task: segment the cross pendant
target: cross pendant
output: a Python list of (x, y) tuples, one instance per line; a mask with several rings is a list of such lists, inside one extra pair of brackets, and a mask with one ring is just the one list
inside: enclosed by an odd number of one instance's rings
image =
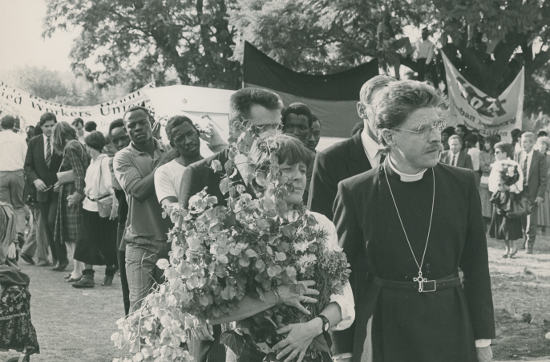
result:
[(426, 278), (424, 278), (421, 271), (418, 272), (418, 277), (414, 277), (413, 280), (414, 282), (418, 283), (418, 291), (419, 293), (430, 292), (435, 292), (436, 290), (436, 281), (434, 280), (429, 280)]

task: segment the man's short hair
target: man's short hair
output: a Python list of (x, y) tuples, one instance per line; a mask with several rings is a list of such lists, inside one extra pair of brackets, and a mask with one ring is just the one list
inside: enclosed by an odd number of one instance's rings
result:
[(54, 123), (57, 123), (57, 119), (54, 113), (48, 112), (41, 114), (39, 125), (42, 126), (47, 122), (50, 121), (54, 121)]
[(444, 131), (440, 132), (443, 134), (447, 134), (449, 137), (455, 134), (455, 130), (453, 126), (449, 126), (442, 130)]
[(84, 122), (82, 118), (76, 118), (71, 122), (72, 126), (75, 126), (79, 124), (83, 126), (84, 124)]
[(16, 118), (10, 115), (6, 115), (0, 119), (0, 126), (4, 129), (13, 129), (16, 122)]
[(389, 76), (383, 75), (378, 75), (371, 78), (365, 82), (361, 88), (360, 92), (359, 97), (360, 102), (364, 104), (372, 104), (374, 94), (382, 88), (386, 87), (389, 83), (395, 81), (395, 79)]
[(529, 138), (536, 139), (536, 137), (534, 133), (529, 131), (528, 131), (521, 133), (521, 138)]
[(110, 135), (113, 129), (121, 127), (124, 127), (124, 122), (121, 118), (115, 120), (110, 123), (108, 131), (108, 135)]
[(390, 83), (382, 92), (380, 96), (376, 98), (375, 110), (376, 116), (376, 127), (380, 129), (391, 129), (397, 127), (403, 123), (409, 115), (418, 109), (428, 107), (440, 107), (442, 104), (442, 98), (434, 88), (425, 83), (413, 80), (406, 80)]
[(101, 152), (106, 143), (106, 140), (103, 134), (99, 131), (92, 131), (86, 136), (84, 140), (87, 146), (91, 147), (99, 152)]
[(307, 117), (308, 122), (308, 126), (311, 127), (312, 123), (313, 123), (314, 117), (310, 109), (305, 103), (296, 102), (291, 104), (287, 107), (283, 109), (282, 114), (282, 123), (284, 127), (288, 121), (288, 117), (290, 114), (303, 115)]
[(274, 110), (282, 108), (282, 102), (280, 98), (276, 93), (263, 89), (251, 87), (247, 87), (239, 90), (232, 94), (230, 101), (229, 125), (230, 130), (235, 122), (249, 117), (251, 107), (254, 105), (260, 105), (270, 110)]
[(182, 115), (178, 115), (171, 117), (168, 121), (166, 125), (165, 130), (168, 140), (172, 141), (172, 132), (174, 128), (185, 123), (189, 123), (196, 131), (198, 131), (190, 118), (187, 117)]
[(122, 119), (125, 120), (127, 115), (136, 111), (140, 111), (144, 112), (147, 116), (151, 125), (154, 123), (154, 119), (152, 115), (150, 113), (148, 109), (142, 106), (133, 106), (125, 112)]
[(538, 130), (537, 137), (537, 138), (541, 137), (545, 137), (548, 136), (548, 132), (544, 130), (540, 130), (539, 132)]
[(86, 132), (92, 132), (96, 130), (97, 128), (97, 124), (93, 121), (89, 121), (85, 123), (84, 128)]
[(462, 144), (462, 140), (460, 136), (455, 134), (456, 135), (451, 135), (448, 140), (448, 144), (449, 143), (453, 140), (458, 140), (460, 144)]

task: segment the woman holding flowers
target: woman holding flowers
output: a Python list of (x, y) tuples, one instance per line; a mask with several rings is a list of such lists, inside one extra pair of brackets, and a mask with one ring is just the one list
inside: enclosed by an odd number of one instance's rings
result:
[(513, 258), (516, 254), (518, 250), (514, 245), (514, 240), (521, 239), (523, 235), (521, 221), (521, 216), (529, 211), (525, 200), (523, 196), (523, 175), (518, 163), (511, 159), (513, 150), (512, 145), (504, 142), (500, 142), (494, 145), (496, 162), (493, 163), (488, 183), (489, 190), (492, 194), (491, 198), (491, 202), (494, 206), (493, 213), (489, 229), (490, 236), (500, 240), (504, 240), (506, 248), (503, 258)]

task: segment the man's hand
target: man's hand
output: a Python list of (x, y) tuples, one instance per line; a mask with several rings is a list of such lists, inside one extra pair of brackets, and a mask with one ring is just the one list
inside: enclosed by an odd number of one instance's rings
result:
[(542, 204), (544, 202), (544, 198), (539, 196), (537, 198), (536, 196), (535, 203), (538, 205)]
[(117, 218), (118, 214), (118, 208), (119, 204), (117, 199), (116, 199), (115, 195), (112, 196), (113, 200), (111, 212), (109, 218), (109, 220), (114, 220)]
[(40, 179), (36, 179), (33, 183), (35, 187), (38, 191), (42, 191), (42, 192), (46, 190), (47, 188), (46, 184)]
[(159, 159), (157, 167), (159, 167), (171, 161), (176, 158), (176, 152), (172, 149), (169, 150), (164, 152), (163, 152)]
[(288, 333), (285, 339), (276, 344), (273, 349), (277, 351), (277, 356), (275, 357), (279, 360), (286, 357), (285, 362), (294, 360), (295, 358), (298, 362), (302, 361), (309, 346), (315, 337), (322, 333), (322, 322), (317, 317), (308, 322), (296, 324), (290, 324), (281, 328), (276, 332), (279, 334), (283, 334)]
[(219, 129), (209, 116), (202, 116), (210, 120), (207, 126), (205, 131), (199, 131), (199, 137), (208, 143), (209, 148), (215, 149), (226, 146), (227, 142), (222, 138)]
[(277, 288), (277, 292), (280, 299), (280, 303), (282, 303), (295, 308), (308, 315), (311, 313), (301, 304), (303, 303), (317, 303), (317, 299), (310, 297), (319, 295), (319, 292), (315, 289), (311, 288), (315, 285), (315, 282), (311, 280), (307, 280), (305, 281), (300, 281), (296, 284), (292, 285), (282, 285)]
[(478, 362), (488, 362), (492, 361), (493, 356), (491, 346), (489, 345), (490, 346), (477, 348), (476, 349), (478, 360)]
[(212, 341), (214, 340), (212, 327), (209, 323), (205, 322), (191, 329), (191, 333), (197, 340), (204, 341)]

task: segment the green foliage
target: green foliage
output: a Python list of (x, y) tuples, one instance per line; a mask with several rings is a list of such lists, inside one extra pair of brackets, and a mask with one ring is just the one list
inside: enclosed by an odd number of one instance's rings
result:
[(81, 0), (55, 0), (48, 2), (44, 36), (51, 36), (56, 30), (73, 29), (79, 30), (81, 35), (75, 42), (71, 52), (73, 71), (84, 76), (100, 85), (111, 85), (130, 80), (134, 89), (149, 82), (153, 75), (158, 81), (163, 82), (169, 69), (174, 69), (182, 83), (227, 88), (234, 88), (238, 86), (239, 70), (238, 63), (231, 60), (233, 40), (235, 30), (227, 23), (227, 8), (232, 6), (232, 0), (192, 1), (164, 0), (123, 0), (119, 1), (99, 0), (93, 2)]

